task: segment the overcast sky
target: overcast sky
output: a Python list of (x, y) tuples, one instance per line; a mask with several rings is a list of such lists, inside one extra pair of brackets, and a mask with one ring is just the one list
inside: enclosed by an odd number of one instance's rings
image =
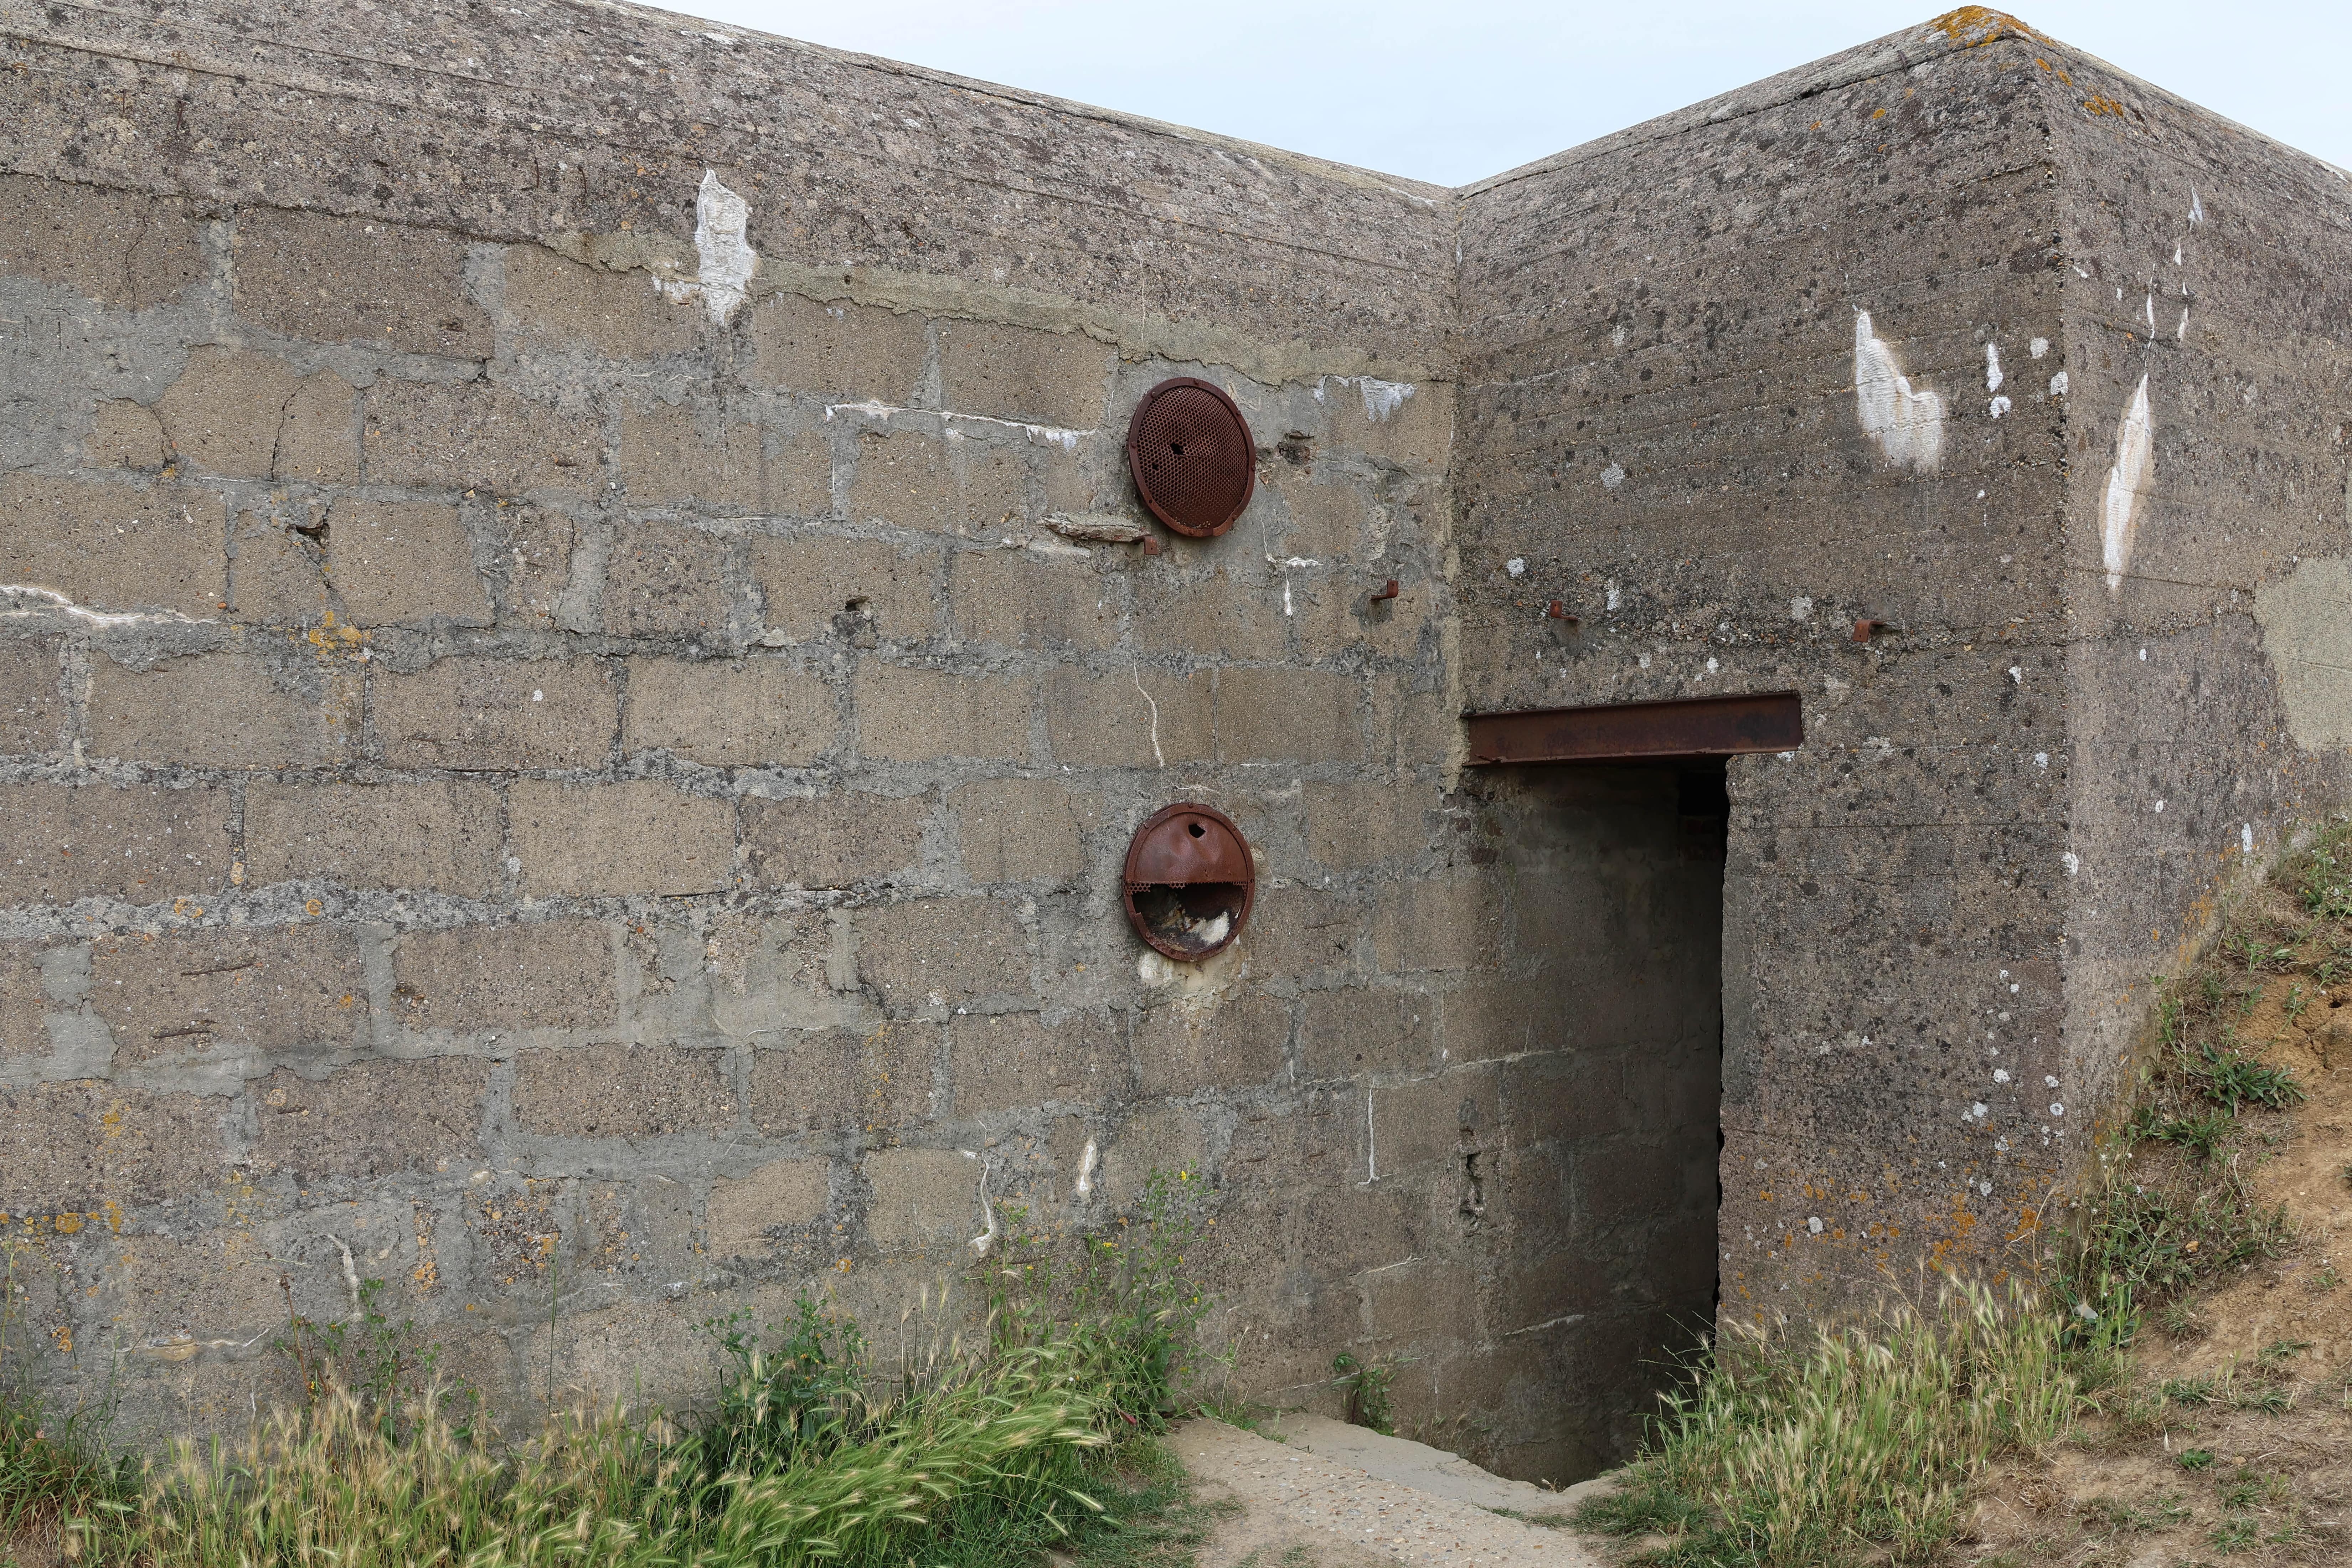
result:
[[(1449, 185), (1465, 184), (1927, 18), (1936, 1), (1891, 5), (1863, 0), (1655, 0), (1650, 4), (1532, 4), (1511, 0), (670, 0), (667, 8), (995, 81)], [(2352, 165), (2352, 11), (2344, 0), (2242, 0), (2233, 5), (2031, 0), (2021, 14), (2032, 26), (2338, 166)]]

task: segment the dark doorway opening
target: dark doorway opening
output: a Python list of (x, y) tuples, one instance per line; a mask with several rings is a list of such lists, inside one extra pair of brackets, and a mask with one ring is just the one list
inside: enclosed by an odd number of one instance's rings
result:
[(1478, 784), (1508, 916), (1510, 953), (1487, 1007), (1521, 1053), (1509, 1077), (1522, 1134), (1482, 1194), (1519, 1321), (1505, 1326), (1511, 1375), (1536, 1399), (1519, 1451), (1500, 1457), (1509, 1473), (1573, 1480), (1630, 1457), (1675, 1363), (1712, 1325), (1717, 1296), (1724, 885), (1728, 805), (1723, 758), (1634, 763), (1494, 766), (1479, 770)]

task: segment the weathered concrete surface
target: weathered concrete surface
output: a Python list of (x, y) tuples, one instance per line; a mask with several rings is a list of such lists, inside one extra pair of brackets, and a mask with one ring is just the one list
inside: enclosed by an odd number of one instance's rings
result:
[[(1108, 1223), (1154, 1166), (1199, 1173), (1214, 1342), (1259, 1395), (1331, 1410), (1330, 1356), (1395, 1357), (1404, 1428), (1510, 1475), (1572, 1479), (1624, 1453), (1654, 1369), (1709, 1310), (1844, 1304), (1920, 1260), (2023, 1264), (2115, 1082), (2146, 976), (2199, 932), (2225, 879), (2345, 783), (2327, 667), (2346, 530), (2344, 179), (1980, 11), (1950, 16), (1458, 193), (649, 11), (548, 1), (463, 15), (430, 7), (326, 8), (105, 10), (4, 0), (0, 23), (0, 1207), (25, 1253), (42, 1377), (68, 1396), (115, 1378), (137, 1427), (233, 1426), (283, 1383), (264, 1332), (282, 1313), (349, 1314), (343, 1257), (504, 1405), (572, 1388), (698, 1387), (707, 1318), (820, 1289), (879, 1323), (960, 1269), (1005, 1203), (1056, 1236)], [(1731, 765), (1728, 863), (1689, 860), (1663, 774), (1463, 777), (1462, 710), (1790, 687), (1806, 695), (1806, 748)], [(1257, 498), (1222, 540), (1073, 543), (1055, 519), (1138, 516), (1118, 448), (1136, 396), (1175, 373), (1226, 385), (1260, 437)], [(1263, 857), (1256, 917), (1231, 953), (1190, 970), (1148, 959), (1118, 914), (1119, 856), (1145, 814), (1190, 796), (1233, 814)]]
[(2064, 669), (2075, 759), (2068, 779), (2072, 897), (2065, 952), (2070, 1093), (2093, 1108), (2105, 1104), (2140, 1038), (2154, 977), (2174, 972), (2203, 943), (2233, 883), (2281, 851), (2290, 832), (2346, 802), (2352, 752), (2329, 718), (2352, 679), (2340, 665), (2340, 583), (2352, 542), (2352, 186), (2344, 172), (2293, 153), (2095, 60), (2073, 58), (2063, 79), (2037, 70), (2048, 110), (2068, 266), (2063, 300), (2069, 369), (2065, 549), (2070, 618)]
[[(1725, 1310), (1759, 1314), (1864, 1300), (1920, 1258), (2032, 1268), (2056, 1196), (2083, 1164), (2147, 998), (2145, 981), (2204, 936), (2224, 879), (2343, 790), (2343, 756), (2320, 733), (2290, 747), (2248, 614), (2257, 583), (2346, 531), (2339, 397), (2349, 206), (2343, 175), (2146, 88), (1995, 13), (1955, 15), (1489, 182), (1465, 196), (1462, 446), (1455, 458), (1465, 700), (1484, 709), (1783, 689), (1804, 694), (1808, 743), (1791, 757), (1736, 760), (1726, 899), (1722, 1261)], [(2149, 364), (2213, 409), (2168, 436), (2118, 491), (2152, 576), (2107, 585), (2100, 549), (2119, 425)], [(2188, 259), (2202, 243), (2223, 303), (2178, 331)], [(2216, 236), (2215, 191), (2242, 237), (2261, 231), (2286, 254)], [(2292, 411), (2275, 426), (2245, 415), (2257, 383)], [(2123, 631), (2169, 616), (2188, 643)], [(1556, 598), (1582, 622), (1566, 636), (1542, 612)]]
[[(1487, 708), (1793, 689), (1805, 696), (1807, 745), (1792, 756), (1735, 759), (1725, 912), (1721, 1263), (1725, 1310), (1747, 1313), (1836, 1301), (1911, 1261), (2018, 1231), (2059, 1171), (2022, 1108), (1995, 1124), (1969, 1118), (1989, 1044), (2035, 1076), (2060, 1067), (2063, 802), (2061, 407), (2022, 392), (1997, 421), (1981, 395), (1990, 345), (2025, 379), (2034, 336), (2063, 342), (2032, 58), (2014, 40), (1960, 49), (1933, 30), (1890, 40), (1488, 184), (1472, 195), (1465, 310), (1487, 324), (1465, 371), (1462, 578), (1470, 705)], [(1935, 391), (1935, 457), (1901, 434)], [(1584, 620), (1563, 639), (1538, 615), (1553, 597)], [(1901, 629), (1857, 645), (1851, 628), (1866, 616)]]

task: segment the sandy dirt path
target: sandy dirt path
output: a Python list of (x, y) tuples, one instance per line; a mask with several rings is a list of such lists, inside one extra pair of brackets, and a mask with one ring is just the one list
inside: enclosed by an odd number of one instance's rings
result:
[(1200, 1568), (1353, 1568), (1381, 1564), (1444, 1564), (1448, 1568), (1601, 1568), (1607, 1561), (1589, 1541), (1565, 1529), (1530, 1523), (1492, 1510), (1503, 1507), (1534, 1517), (1564, 1518), (1580, 1500), (1581, 1488), (1557, 1493), (1492, 1476), (1447, 1453), (1314, 1417), (1292, 1417), (1280, 1443), (1206, 1418), (1184, 1423), (1171, 1439), (1204, 1500), (1231, 1499), (1242, 1510), (1220, 1523), (1198, 1556)]

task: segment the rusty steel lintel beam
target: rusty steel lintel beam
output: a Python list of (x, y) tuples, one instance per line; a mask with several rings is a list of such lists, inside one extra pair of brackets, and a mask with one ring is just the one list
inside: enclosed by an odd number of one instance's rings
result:
[(1800, 698), (1796, 692), (1776, 692), (1465, 715), (1471, 764), (1658, 760), (1791, 751), (1801, 746), (1803, 736)]

